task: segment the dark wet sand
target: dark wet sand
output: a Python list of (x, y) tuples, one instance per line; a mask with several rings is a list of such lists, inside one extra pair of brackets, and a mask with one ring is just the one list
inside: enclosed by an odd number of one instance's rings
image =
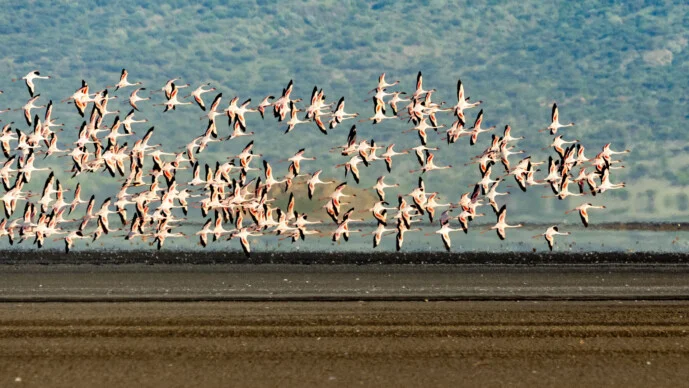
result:
[(124, 387), (147, 386), (171, 387), (354, 386), (495, 386), (533, 387), (538, 386), (613, 386), (636, 387), (687, 386), (689, 379), (689, 302), (517, 302), (206, 302), (184, 303), (155, 302), (107, 303), (0, 303), (0, 387)]
[(317, 265), (141, 265), (89, 265), (0, 265), (0, 302), (138, 302), (147, 301), (174, 302), (187, 301), (401, 301), (560, 300), (689, 300), (689, 267), (682, 265), (613, 265), (523, 266), (487, 265)]
[(65, 254), (63, 250), (42, 249), (0, 250), (0, 267), (31, 264), (44, 265), (121, 265), (125, 264), (154, 265), (168, 264), (177, 265), (183, 264), (202, 265), (212, 264), (281, 265), (427, 265), (431, 264), (448, 265), (489, 265), (529, 266), (540, 265), (551, 266), (572, 265), (615, 266), (636, 265), (689, 266), (689, 253), (683, 251), (677, 252), (606, 252), (533, 252), (529, 251), (513, 252), (497, 252), (479, 251), (457, 252), (434, 251), (426, 252), (347, 251), (337, 252), (307, 251), (256, 251), (248, 258), (240, 251), (206, 250), (201, 251), (195, 250), (88, 250), (75, 251)]

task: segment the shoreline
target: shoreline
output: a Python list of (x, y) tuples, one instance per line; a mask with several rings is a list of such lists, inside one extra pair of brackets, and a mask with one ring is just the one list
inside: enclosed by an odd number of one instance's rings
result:
[(582, 265), (603, 266), (646, 265), (689, 266), (689, 252), (621, 252), (617, 251), (605, 252), (530, 252), (526, 251), (504, 252), (451, 252), (439, 251), (417, 252), (391, 252), (387, 251), (373, 252), (348, 251), (336, 252), (301, 251), (280, 251), (254, 252), (249, 259), (241, 251), (137, 250), (100, 250), (74, 251), (66, 254), (61, 250), (0, 250), (0, 266), (31, 265), (53, 265), (57, 264), (74, 265), (86, 264), (101, 265), (123, 265), (127, 264), (166, 265), (185, 264), (198, 265), (241, 264), (262, 265), (266, 264), (323, 265), (477, 265), (552, 266)]

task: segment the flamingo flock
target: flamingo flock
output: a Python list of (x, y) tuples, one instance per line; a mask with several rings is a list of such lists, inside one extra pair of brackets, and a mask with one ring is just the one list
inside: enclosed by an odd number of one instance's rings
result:
[[(551, 124), (533, 133), (550, 132), (553, 155), (539, 162), (514, 145), (525, 137), (514, 137), (509, 124), (499, 136), (495, 126), (484, 125), (484, 109), (480, 109), (470, 127), (466, 116), (483, 101), (470, 101), (461, 80), (457, 82), (457, 102), (453, 105), (432, 100), (436, 88), (424, 89), (422, 72), (418, 73), (414, 90), (395, 90), (402, 82), (387, 83), (384, 72), (371, 92), (372, 116), (346, 111), (345, 98), (327, 101), (324, 90), (314, 87), (309, 100), (293, 97), (294, 82), (290, 81), (279, 94), (266, 96), (256, 105), (233, 96), (225, 109), (221, 108), (223, 93), (216, 93), (208, 106), (203, 95), (217, 91), (209, 82), (200, 85), (184, 97), (179, 90), (192, 86), (174, 77), (148, 95), (142, 82), (130, 82), (127, 70), (123, 69), (118, 83), (93, 93), (85, 79), (63, 103), (74, 105), (81, 127), (71, 132), (53, 117), (53, 101), (45, 101), (40, 95), (41, 83), (51, 81), (37, 70), (13, 81), (25, 81), (30, 96), (21, 109), (28, 128), (9, 121), (1, 128), (0, 143), (5, 159), (0, 169), (4, 192), (0, 197), (6, 217), (0, 221), (0, 237), (6, 236), (11, 244), (32, 240), (40, 249), (47, 239), (63, 240), (67, 253), (81, 240), (95, 241), (107, 234), (127, 240), (143, 239), (162, 249), (167, 239), (196, 238), (203, 247), (224, 240), (238, 240), (247, 257), (251, 252), (251, 242), (270, 234), (294, 241), (328, 236), (336, 242), (364, 233), (355, 224), (375, 220), (378, 226), (372, 234), (374, 249), (388, 236), (394, 235), (398, 252), (403, 247), (405, 234), (423, 230), (412, 226), (426, 218), (440, 229), (428, 235), (439, 235), (446, 250), (451, 250), (451, 233), (468, 233), (474, 219), (488, 216), (477, 209), (489, 205), (497, 222), (480, 234), (495, 230), (500, 239), (507, 239), (508, 229), (524, 226), (507, 222), (507, 205), (500, 201), (511, 193), (498, 189), (507, 180), (513, 178), (520, 190), (532, 192), (542, 185), (553, 193), (542, 198), (592, 197), (625, 187), (625, 183), (612, 183), (611, 171), (625, 167), (614, 157), (630, 151), (613, 151), (609, 143), (593, 158), (584, 157), (585, 148), (578, 139), (565, 140), (576, 124), (561, 124), (557, 104), (552, 105)], [(298, 150), (284, 160), (290, 167), (279, 173), (255, 149), (254, 140), (248, 140), (243, 150), (226, 161), (202, 164), (197, 158), (213, 143), (222, 143), (252, 136), (246, 117), (257, 114), (264, 120), (272, 113), (287, 137), (303, 131), (317, 130), (324, 135), (334, 135), (335, 129), (352, 119), (344, 144), (329, 150)], [(425, 174), (457, 174), (458, 168), (435, 158), (440, 147), (451, 147), (465, 136), (477, 151), (467, 166), (478, 165), (475, 183), (453, 203), (425, 186)], [(146, 118), (134, 118), (149, 109), (160, 109), (172, 116), (200, 108), (207, 123), (180, 151), (169, 152), (152, 140), (159, 135), (152, 125), (138, 137), (134, 129), (149, 122)], [(97, 204), (95, 195), (84, 194), (79, 183), (73, 186), (55, 178), (60, 159), (68, 161), (67, 171), (73, 176), (108, 173), (112, 179), (123, 181), (117, 194)], [(420, 145), (395, 152), (395, 144), (359, 138), (357, 124), (379, 125), (387, 120), (404, 121), (410, 126), (401, 133), (416, 133)], [(388, 175), (380, 176), (372, 188), (379, 198), (369, 209), (362, 209), (350, 187), (349, 175), (357, 185), (372, 163), (385, 164)], [(330, 221), (310, 220), (309, 215), (296, 209), (294, 191), (303, 185), (310, 201), (323, 201), (320, 207)], [(326, 166), (318, 159), (317, 151), (339, 152), (342, 161), (333, 167), (344, 170), (342, 177), (323, 177)], [(177, 231), (194, 208), (206, 219), (201, 229), (190, 235)], [(401, 192), (400, 183), (388, 183), (401, 173), (418, 174), (418, 183), (410, 192)], [(589, 211), (606, 208), (587, 201), (566, 213), (578, 212), (585, 228), (589, 226)], [(544, 238), (552, 251), (557, 235), (570, 235), (553, 225), (535, 238)], [(419, 168), (401, 172), (394, 159), (415, 157)], [(109, 101), (117, 98), (128, 100), (130, 111), (110, 110)], [(41, 193), (24, 189), (33, 180), (46, 178)], [(478, 146), (481, 133), (493, 133), (486, 149)], [(275, 205), (278, 195), (290, 193), (286, 208)], [(396, 206), (389, 203), (385, 192), (394, 189), (397, 193)], [(190, 168), (190, 180), (177, 172)], [(355, 218), (356, 209), (372, 218)], [(113, 216), (119, 217), (119, 229), (110, 223)], [(155, 103), (151, 100), (161, 91), (164, 97)], [(17, 216), (17, 207), (24, 206), (23, 214)], [(220, 119), (227, 116), (228, 131)]]

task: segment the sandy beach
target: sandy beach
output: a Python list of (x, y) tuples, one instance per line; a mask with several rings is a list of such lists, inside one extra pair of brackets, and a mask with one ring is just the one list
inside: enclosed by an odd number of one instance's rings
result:
[(280, 265), (50, 264), (0, 265), (0, 387), (161, 387), (410, 386), (492, 386), (496, 387), (595, 386), (645, 387), (680, 386), (689, 381), (689, 311), (687, 266), (681, 263), (650, 263), (543, 265), (466, 264), (462, 265)]
[(684, 302), (554, 302), (515, 301), (509, 302), (312, 302), (80, 303), (0, 303), (0, 385), (6, 387), (87, 387), (100, 386), (207, 387), (348, 386), (538, 386), (614, 386), (637, 387), (682, 386), (689, 378), (689, 304)]

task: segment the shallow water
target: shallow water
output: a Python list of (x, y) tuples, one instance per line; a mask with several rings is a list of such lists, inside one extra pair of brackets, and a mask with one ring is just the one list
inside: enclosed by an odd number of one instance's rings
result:
[[(566, 224), (560, 223), (560, 230), (572, 232), (572, 236), (557, 236), (554, 252), (689, 252), (689, 229), (684, 224), (602, 224), (584, 228), (579, 222)], [(452, 252), (547, 252), (548, 248), (544, 239), (532, 237), (545, 231), (549, 225), (528, 225), (522, 228), (508, 230), (506, 240), (500, 241), (494, 231), (482, 233), (492, 225), (478, 222), (470, 227), (468, 234), (462, 232), (452, 233)], [(307, 236), (306, 240), (292, 243), (290, 238), (282, 240), (280, 236), (269, 235), (250, 239), (252, 252), (373, 252), (371, 234), (375, 228), (372, 224), (357, 225), (352, 223), (352, 228), (362, 228), (362, 233), (353, 233), (349, 241), (332, 242), (330, 233), (334, 228), (329, 224), (325, 227), (316, 224), (313, 229), (324, 231), (323, 236)], [(203, 248), (194, 234), (202, 226), (193, 224), (176, 228), (191, 237), (187, 238), (175, 238), (166, 240), (163, 251), (230, 252), (243, 252), (238, 240), (227, 241), (226, 237)], [(133, 242), (124, 240), (120, 230), (93, 242), (89, 240), (80, 240), (75, 243), (74, 252), (97, 250), (143, 250), (152, 252), (156, 250), (151, 240), (143, 241), (139, 239)], [(440, 236), (435, 234), (438, 226), (422, 225), (422, 231), (406, 233), (402, 252), (445, 252)], [(41, 252), (29, 240), (11, 247), (5, 238), (1, 240), (0, 250)], [(374, 252), (395, 252), (395, 234), (384, 236), (381, 244)], [(65, 244), (62, 240), (47, 242), (43, 250), (62, 250)]]

